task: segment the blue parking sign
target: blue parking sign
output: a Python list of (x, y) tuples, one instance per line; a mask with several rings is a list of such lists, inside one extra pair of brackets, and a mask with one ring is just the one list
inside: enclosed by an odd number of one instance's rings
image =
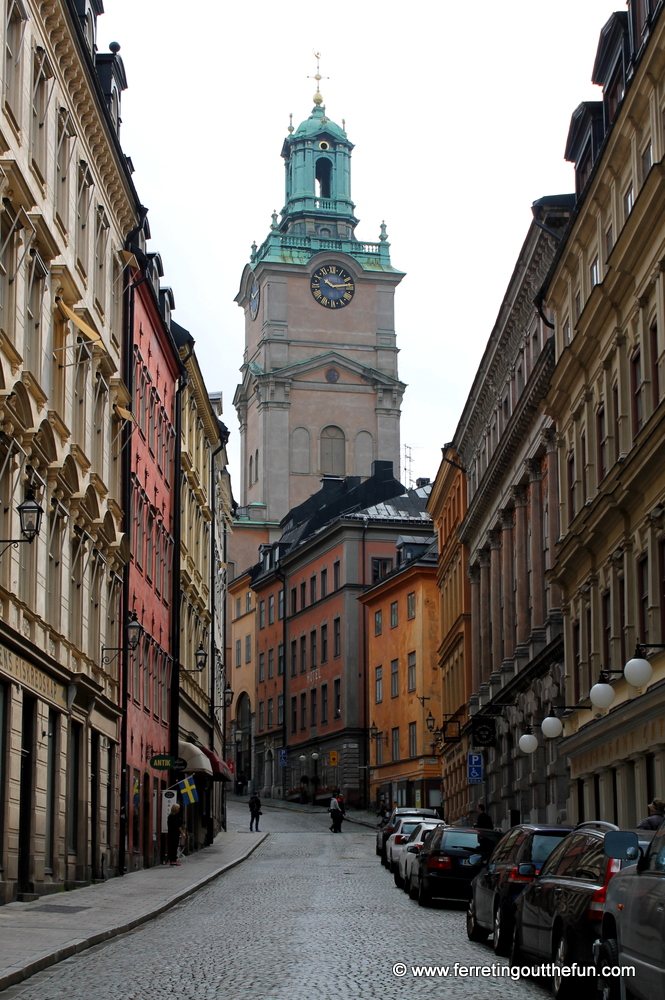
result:
[(279, 750), (279, 766), (287, 766), (287, 751), (285, 748)]
[(479, 753), (468, 753), (468, 784), (482, 783), (483, 779), (483, 756)]

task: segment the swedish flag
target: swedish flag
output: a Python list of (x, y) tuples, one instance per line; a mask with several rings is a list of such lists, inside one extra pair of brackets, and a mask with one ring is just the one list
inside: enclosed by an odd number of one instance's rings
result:
[(181, 792), (183, 796), (186, 800), (186, 804), (192, 804), (198, 801), (198, 796), (193, 777), (187, 777), (177, 783), (177, 787)]

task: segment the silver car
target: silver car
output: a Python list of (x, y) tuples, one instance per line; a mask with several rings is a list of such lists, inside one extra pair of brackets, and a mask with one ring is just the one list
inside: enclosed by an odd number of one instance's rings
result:
[(395, 884), (410, 894), (411, 873), (414, 866), (416, 866), (416, 889), (417, 887), (417, 854), (421, 847), (427, 833), (438, 825), (446, 825), (441, 821), (428, 821), (417, 825), (408, 839), (398, 857), (398, 867), (394, 874)]

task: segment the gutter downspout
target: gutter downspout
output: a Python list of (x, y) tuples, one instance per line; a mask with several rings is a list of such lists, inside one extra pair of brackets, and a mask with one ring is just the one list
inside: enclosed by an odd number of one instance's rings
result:
[[(365, 761), (364, 776), (364, 800), (365, 808), (369, 808), (370, 780), (369, 772), (370, 762), (369, 715), (369, 685), (367, 639), (367, 608), (364, 602), (362, 608), (362, 646), (364, 689), (364, 706), (363, 717)], [(362, 592), (367, 591), (366, 574), (366, 533), (371, 519), (366, 515), (363, 519), (362, 544)]]
[[(211, 616), (210, 651), (210, 722), (209, 747), (214, 753), (215, 747), (215, 685), (216, 665), (215, 624), (216, 544), (215, 466), (214, 460), (224, 447), (221, 441), (219, 446), (211, 452), (210, 489), (210, 503), (212, 514), (210, 570)], [(208, 826), (208, 843), (212, 845), (214, 838), (214, 783), (213, 785), (212, 800)], [(226, 829), (225, 790), (225, 782), (221, 782), (221, 816), (220, 821), (223, 829)], [(225, 716), (224, 697), (222, 692), (222, 756), (224, 756), (225, 744)], [(225, 600), (223, 596), (222, 611), (225, 615)], [(221, 653), (225, 660), (225, 648)]]
[[(126, 841), (128, 833), (129, 779), (127, 756), (128, 729), (127, 716), (129, 693), (129, 677), (126, 629), (129, 613), (129, 562), (123, 568), (123, 584), (121, 606), (121, 623), (120, 634), (122, 679), (121, 694), (120, 774), (119, 783), (120, 809), (119, 813), (118, 874), (123, 876), (126, 871)], [(124, 363), (123, 379), (133, 402), (133, 337), (134, 315), (134, 287), (128, 283), (125, 288), (123, 309), (124, 319), (123, 342)], [(121, 501), (124, 513), (125, 533), (129, 534), (131, 454), (129, 443), (133, 427), (130, 421), (125, 424), (122, 436), (121, 463)], [(125, 249), (129, 251), (133, 241), (143, 226), (148, 210), (140, 205), (138, 222), (125, 239)], [(126, 264), (123, 273), (128, 270), (131, 275), (130, 265)]]

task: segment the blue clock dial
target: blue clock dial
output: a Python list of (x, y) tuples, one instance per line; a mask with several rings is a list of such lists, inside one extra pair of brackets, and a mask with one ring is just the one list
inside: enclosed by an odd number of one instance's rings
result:
[(338, 265), (334, 264), (327, 264), (317, 269), (311, 277), (310, 286), (312, 294), (318, 303), (328, 309), (342, 308), (350, 303), (355, 292), (355, 282), (351, 275)]

